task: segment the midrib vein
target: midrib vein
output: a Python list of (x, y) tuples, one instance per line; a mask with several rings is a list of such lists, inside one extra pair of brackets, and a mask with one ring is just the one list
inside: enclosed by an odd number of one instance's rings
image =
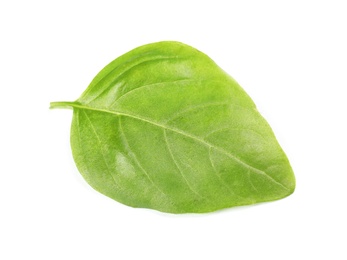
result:
[(76, 102), (58, 102), (51, 104), (52, 107), (57, 106), (63, 107), (70, 106), (74, 108), (84, 109), (94, 111), (117, 115), (119, 116), (123, 116), (136, 119), (140, 121), (146, 122), (153, 125), (179, 134), (190, 138), (208, 147), (208, 148), (212, 148), (221, 153), (227, 155), (227, 156), (243, 166), (248, 169), (255, 173), (265, 176), (273, 182), (280, 186), (285, 190), (289, 190), (288, 188), (274, 179), (265, 172), (258, 169), (246, 163), (234, 155), (217, 146), (214, 145), (198, 137), (183, 131), (177, 128), (172, 127), (155, 122), (145, 118), (140, 117), (136, 115), (131, 114), (118, 111), (112, 111), (105, 109), (85, 106)]

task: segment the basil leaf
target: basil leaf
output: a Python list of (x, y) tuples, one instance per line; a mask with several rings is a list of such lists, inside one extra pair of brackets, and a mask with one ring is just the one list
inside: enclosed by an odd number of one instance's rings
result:
[(74, 102), (52, 102), (50, 107), (73, 107), (73, 118), (71, 132), (71, 145), (74, 159), (79, 170), (88, 183), (96, 190), (124, 204), (134, 207), (150, 208), (170, 213), (208, 212), (230, 207), (280, 199), (291, 194), (295, 187), (295, 177), (286, 156), (277, 142), (271, 128), (257, 110), (252, 100), (236, 82), (213, 62), (208, 56), (189, 46), (176, 42), (160, 42), (139, 47), (114, 60), (97, 75), (79, 99)]

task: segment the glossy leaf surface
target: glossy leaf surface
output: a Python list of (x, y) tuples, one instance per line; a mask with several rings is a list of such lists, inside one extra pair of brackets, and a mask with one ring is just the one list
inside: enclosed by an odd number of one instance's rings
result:
[(250, 98), (239, 85), (206, 55), (187, 45), (176, 42), (160, 42), (139, 47), (118, 58), (105, 67), (94, 79), (79, 99), (74, 102), (53, 102), (50, 107), (72, 107), (74, 112), (71, 130), (71, 143), (74, 159), (79, 170), (88, 183), (96, 190), (120, 202), (133, 207), (143, 207), (171, 213), (208, 212), (230, 207), (280, 199), (291, 194), (295, 187), (295, 179), (290, 165), (286, 156), (279, 145), (270, 127), (258, 111)]

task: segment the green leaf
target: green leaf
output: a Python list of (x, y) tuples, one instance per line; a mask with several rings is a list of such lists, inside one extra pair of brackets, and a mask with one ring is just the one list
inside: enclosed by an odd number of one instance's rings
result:
[(281, 199), (291, 194), (295, 187), (295, 178), (287, 158), (278, 143), (270, 127), (257, 110), (252, 100), (236, 82), (213, 62), (208, 56), (189, 46), (176, 42), (160, 42), (142, 46), (123, 55), (110, 63), (97, 75), (79, 99), (74, 102), (52, 102), (50, 107), (73, 107), (73, 118), (71, 130), (71, 145), (74, 159), (79, 170), (88, 183), (96, 190), (124, 204), (134, 207), (150, 208), (165, 212), (177, 213), (198, 212), (211, 212), (219, 209)]

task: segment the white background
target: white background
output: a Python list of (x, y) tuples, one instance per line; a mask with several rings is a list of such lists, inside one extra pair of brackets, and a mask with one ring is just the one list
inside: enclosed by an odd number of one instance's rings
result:
[[(0, 151), (0, 259), (268, 259), (347, 259), (347, 226), (346, 222), (347, 178), (346, 160), (347, 156), (347, 104), (347, 8), (344, 1), (159, 1), (0, 1)], [(230, 209), (203, 215), (172, 215), (144, 209), (134, 209), (118, 203), (96, 192), (85, 183), (74, 165), (69, 144), (69, 135), (72, 112), (68, 110), (48, 110), (50, 101), (72, 101), (78, 98), (94, 76), (110, 61), (137, 46), (163, 40), (177, 40), (193, 46), (207, 54), (236, 79), (257, 104), (259, 110), (269, 122), (291, 162), (297, 181), (295, 194), (283, 200), (253, 206)]]

